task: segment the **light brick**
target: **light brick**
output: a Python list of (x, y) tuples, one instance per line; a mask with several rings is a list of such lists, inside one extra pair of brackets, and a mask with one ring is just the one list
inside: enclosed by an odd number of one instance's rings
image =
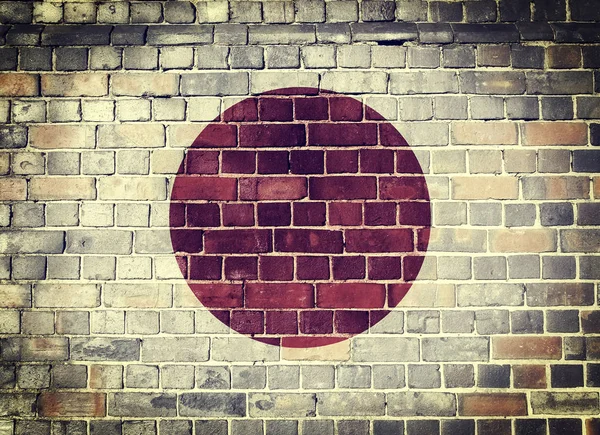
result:
[(26, 179), (22, 178), (4, 178), (0, 180), (0, 200), (5, 201), (12, 201), (25, 200), (27, 197), (27, 183)]
[(150, 148), (163, 147), (165, 143), (165, 139), (164, 126), (157, 124), (144, 125), (138, 124), (117, 124), (113, 125), (101, 125), (98, 129), (98, 148)]
[(314, 72), (296, 71), (275, 72), (265, 71), (253, 71), (251, 74), (251, 94), (258, 94), (274, 89), (293, 87), (302, 87), (317, 88), (319, 81), (319, 74)]
[(0, 250), (5, 254), (12, 254), (16, 253), (20, 254), (33, 253), (62, 253), (64, 248), (64, 232), (60, 231), (22, 231), (6, 231), (0, 232)]
[(40, 308), (60, 307), (71, 308), (92, 308), (100, 306), (100, 286), (93, 284), (36, 284), (34, 290), (34, 306)]
[(518, 137), (517, 132), (517, 124), (510, 122), (454, 122), (452, 125), (452, 144), (475, 145), (516, 145)]
[(35, 74), (28, 74), (0, 73), (0, 97), (12, 97), (35, 96), (39, 95), (39, 76)]
[(108, 95), (108, 77), (106, 74), (94, 73), (79, 73), (77, 74), (43, 74), (41, 78), (41, 85), (42, 95), (47, 96), (63, 96), (70, 97), (85, 96), (96, 97)]
[(516, 252), (532, 253), (543, 252), (555, 252), (557, 245), (557, 236), (556, 231), (544, 229), (500, 229), (500, 230), (490, 230), (490, 248), (491, 252), (511, 253)]
[(130, 254), (132, 249), (132, 234), (130, 231), (118, 230), (69, 230), (67, 233), (67, 243), (66, 252), (77, 254)]
[(171, 73), (154, 74), (150, 73), (130, 73), (126, 74), (120, 73), (114, 73), (111, 78), (112, 91), (115, 96), (130, 96), (139, 97), (140, 95), (151, 96), (170, 96), (178, 94), (179, 80), (179, 75)]
[(166, 179), (157, 177), (143, 178), (139, 177), (112, 177), (110, 178), (101, 178), (99, 184), (99, 198), (105, 200), (162, 200), (166, 199)]
[(31, 180), (29, 186), (29, 198), (33, 200), (69, 200), (96, 199), (96, 194), (95, 179), (90, 177), (38, 177)]
[(519, 191), (518, 179), (514, 177), (470, 176), (472, 177), (453, 177), (451, 182), (452, 184), (452, 199), (459, 200), (507, 199), (518, 199)]
[(152, 337), (144, 339), (142, 346), (142, 361), (147, 362), (188, 362), (207, 361), (209, 353), (209, 339), (206, 337), (168, 337)]
[(64, 149), (93, 148), (95, 145), (95, 128), (88, 125), (34, 125), (29, 128), (29, 143), (33, 148), (46, 149)]
[(316, 399), (314, 394), (306, 393), (251, 393), (249, 396), (249, 416), (256, 418), (283, 417), (292, 418), (303, 417), (309, 415), (314, 415), (316, 411)]
[(521, 128), (522, 140), (523, 145), (539, 146), (550, 145), (568, 145), (572, 146), (579, 145), (586, 145), (588, 142), (588, 129), (587, 124), (580, 122), (530, 122), (522, 124)]
[(171, 284), (125, 284), (109, 283), (104, 286), (104, 303), (106, 307), (113, 308), (166, 308), (171, 306), (172, 292)]
[(3, 284), (0, 287), (0, 305), (4, 308), (22, 308), (31, 307), (31, 285)]
[(355, 94), (366, 93), (387, 93), (387, 87), (388, 75), (383, 72), (374, 72), (334, 71), (330, 72), (328, 71), (323, 74), (321, 81), (322, 88), (335, 92)]

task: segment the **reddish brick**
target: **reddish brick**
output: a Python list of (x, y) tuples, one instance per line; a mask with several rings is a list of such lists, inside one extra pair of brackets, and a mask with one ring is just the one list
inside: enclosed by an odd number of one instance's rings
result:
[(364, 221), (365, 225), (374, 226), (396, 225), (396, 204), (391, 202), (379, 202), (375, 203), (371, 202), (367, 202), (364, 206)]
[(290, 169), (293, 174), (324, 174), (324, 152), (319, 150), (299, 150), (297, 151), (291, 151), (290, 160)]
[(321, 226), (325, 225), (326, 217), (326, 204), (323, 202), (295, 202), (293, 205), (293, 215), (294, 213), (293, 224), (296, 226)]
[(517, 393), (471, 393), (467, 394), (458, 394), (458, 413), (462, 416), (522, 416), (527, 415), (527, 402), (525, 394)]
[(39, 76), (36, 74), (0, 73), (0, 97), (13, 97), (36, 96), (39, 94)]
[(380, 198), (383, 199), (403, 200), (420, 199), (429, 199), (429, 195), (425, 179), (421, 176), (417, 177), (381, 177), (379, 180)]
[(178, 176), (175, 182), (171, 196), (172, 200), (237, 200), (237, 180), (234, 178), (208, 177), (190, 176)]
[(242, 121), (249, 122), (258, 120), (258, 111), (257, 106), (258, 100), (255, 98), (247, 98), (235, 104), (230, 108), (227, 109), (223, 114), (223, 120), (226, 122), (231, 122)]
[(245, 200), (292, 200), (304, 198), (307, 194), (307, 185), (305, 177), (256, 177), (252, 178), (242, 178), (240, 181), (240, 199)]
[(410, 289), (412, 284), (389, 284), (388, 287), (388, 306), (393, 307), (397, 306), (406, 295)]
[(544, 145), (586, 145), (588, 141), (588, 125), (584, 122), (530, 122), (522, 124), (521, 128), (522, 140), (523, 145), (541, 146)]
[(258, 222), (259, 226), (289, 226), (291, 222), (291, 210), (290, 203), (258, 203), (257, 208)]
[(333, 150), (331, 151), (327, 151), (326, 155), (327, 173), (356, 173), (358, 170), (358, 151), (346, 150)]
[(293, 279), (294, 269), (294, 261), (293, 257), (281, 256), (261, 256), (259, 267), (261, 280), (272, 281), (289, 281)]
[(409, 229), (358, 229), (354, 230), (345, 230), (346, 248), (346, 252), (382, 252), (409, 252), (413, 251), (413, 232)]
[(39, 416), (44, 417), (104, 417), (106, 414), (106, 397), (104, 393), (78, 392), (43, 392), (39, 395), (37, 404)]
[(221, 280), (221, 272), (222, 258), (217, 256), (192, 256), (190, 259), (190, 280)]
[(327, 310), (312, 310), (310, 311), (304, 311), (300, 312), (300, 332), (307, 334), (328, 334), (333, 332), (333, 311)]
[(547, 48), (548, 68), (553, 69), (560, 69), (579, 68), (581, 64), (582, 53), (581, 52), (581, 47), (576, 45), (552, 45)]
[(240, 128), (240, 146), (245, 147), (283, 147), (300, 146), (305, 145), (306, 141), (305, 136), (305, 127), (301, 124), (253, 124), (249, 125), (242, 125)]
[(288, 151), (258, 151), (258, 174), (287, 174), (289, 171)]
[(189, 150), (186, 155), (186, 174), (214, 174), (218, 173), (219, 165), (218, 161), (219, 151), (207, 151)]
[(381, 145), (386, 146), (394, 146), (401, 147), (408, 146), (408, 142), (406, 140), (402, 135), (392, 124), (388, 123), (378, 123), (379, 130), (380, 140)]
[(341, 123), (337, 124), (325, 123), (311, 123), (308, 128), (308, 144), (322, 146), (356, 146), (377, 145), (377, 125), (374, 123)]
[(377, 195), (376, 177), (360, 176), (331, 176), (329, 177), (318, 177), (310, 178), (309, 183), (310, 195), (310, 199), (326, 200), (327, 199), (374, 199)]
[(291, 121), (293, 118), (293, 105), (292, 100), (285, 98), (261, 98), (259, 102), (259, 118), (263, 121)]
[(328, 99), (320, 97), (312, 97), (307, 98), (294, 98), (295, 110), (295, 115), (297, 120), (328, 120)]
[(329, 279), (329, 261), (328, 257), (312, 256), (300, 256), (296, 258), (297, 278), (303, 280), (308, 280)]
[(347, 97), (331, 97), (329, 100), (331, 116), (332, 121), (360, 121), (363, 117), (363, 105), (360, 101)]
[(299, 229), (277, 229), (275, 232), (275, 251), (280, 252), (322, 253), (341, 253), (343, 249), (342, 231), (317, 230)]
[(264, 313), (261, 311), (239, 310), (232, 310), (230, 325), (233, 330), (243, 334), (259, 334), (264, 332)]
[(225, 226), (250, 226), (254, 225), (254, 208), (253, 204), (222, 204), (223, 224)]
[(360, 171), (363, 173), (394, 173), (394, 153), (392, 150), (366, 149), (360, 150)]
[(169, 223), (170, 227), (181, 227), (185, 225), (185, 211), (186, 207), (184, 203), (177, 203), (173, 202), (170, 204), (169, 215)]
[(205, 252), (210, 253), (262, 253), (272, 251), (271, 240), (271, 230), (247, 229), (243, 230), (212, 230), (205, 232), (204, 238), (205, 244)]
[(211, 203), (209, 204), (188, 204), (186, 212), (188, 226), (193, 227), (218, 227), (220, 224), (220, 213), (218, 204)]
[(384, 257), (369, 257), (368, 262), (368, 275), (369, 279), (378, 280), (384, 280), (397, 279), (401, 277), (401, 257), (392, 257), (386, 256)]
[(258, 257), (251, 257), (246, 256), (242, 257), (225, 257), (225, 278), (232, 280), (255, 280), (258, 276)]
[(248, 308), (312, 308), (314, 305), (314, 297), (313, 286), (309, 284), (293, 283), (249, 283), (246, 285), (245, 306)]
[(355, 225), (360, 225), (362, 222), (362, 204), (358, 203), (344, 202), (333, 202), (328, 204), (329, 208), (329, 225), (342, 225), (346, 226)]
[(365, 257), (361, 256), (352, 256), (344, 255), (346, 256), (334, 257), (332, 258), (333, 264), (333, 277), (338, 280), (357, 279), (363, 279), (365, 276)]
[[(192, 291), (203, 305), (208, 308), (238, 308), (243, 306), (243, 289), (241, 284), (206, 284), (190, 283), (189, 286)], [(224, 317), (219, 318), (224, 320)]]
[(547, 388), (546, 373), (546, 367), (543, 365), (516, 365), (512, 367), (514, 387), (522, 389), (543, 389)]
[(266, 334), (298, 334), (298, 326), (297, 311), (266, 311), (266, 317), (265, 321), (266, 325)]
[(222, 156), (222, 172), (227, 173), (237, 173), (250, 174), (255, 172), (256, 160), (256, 154), (252, 151), (223, 151)]
[(492, 343), (492, 355), (494, 359), (560, 359), (562, 355), (562, 341), (561, 337), (549, 337), (494, 337)]
[(431, 211), (429, 202), (403, 202), (399, 204), (399, 224), (402, 225), (427, 226), (427, 227), (431, 225)]
[(219, 123), (215, 123), (211, 124), (208, 124), (196, 138), (190, 146), (194, 148), (203, 148), (207, 147), (211, 148), (234, 147), (237, 145), (237, 126)]
[(336, 310), (334, 313), (334, 328), (336, 333), (352, 333), (356, 334), (365, 331), (369, 328), (369, 311), (341, 310)]
[(397, 150), (396, 153), (396, 172), (402, 174), (419, 174), (423, 173), (423, 171), (418, 160), (415, 155), (411, 150)]
[(424, 261), (424, 256), (418, 255), (413, 256), (407, 256), (403, 258), (403, 275), (404, 281), (412, 281), (416, 280), (420, 271), (422, 265)]
[(175, 252), (196, 253), (201, 252), (203, 247), (202, 232), (201, 230), (179, 229), (177, 230), (171, 230), (171, 240)]
[(361, 283), (337, 283), (335, 284), (317, 284), (317, 307), (322, 308), (383, 308), (385, 301), (385, 287), (383, 284)]
[(26, 200), (27, 194), (27, 182), (25, 178), (4, 178), (0, 180), (0, 201), (22, 201)]

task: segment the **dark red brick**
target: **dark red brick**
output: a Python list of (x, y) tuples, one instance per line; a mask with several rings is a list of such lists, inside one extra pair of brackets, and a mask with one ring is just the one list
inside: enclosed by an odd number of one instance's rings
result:
[(408, 142), (406, 140), (398, 131), (393, 125), (386, 122), (378, 124), (379, 128), (380, 141), (381, 145), (388, 146), (408, 146)]
[(342, 231), (295, 229), (277, 229), (275, 232), (275, 251), (280, 252), (320, 253), (341, 253), (343, 249)]
[(293, 205), (293, 222), (295, 226), (321, 226), (325, 225), (326, 219), (326, 204), (323, 202), (295, 202)]
[(413, 281), (417, 279), (420, 270), (424, 260), (424, 256), (420, 255), (414, 256), (408, 256), (404, 257), (403, 262), (403, 276), (405, 281)]
[(418, 160), (415, 155), (411, 150), (396, 150), (396, 157), (397, 160), (396, 165), (396, 169), (397, 173), (402, 174), (418, 174), (423, 173), (423, 171)]
[(328, 146), (358, 146), (375, 145), (377, 142), (377, 125), (374, 123), (341, 123), (337, 124), (325, 123), (311, 123), (308, 128), (309, 134), (309, 145)]
[(361, 102), (349, 97), (331, 97), (329, 101), (330, 106), (331, 118), (334, 121), (360, 121), (363, 117), (363, 105)]
[(183, 277), (187, 279), (189, 277), (188, 274), (188, 257), (186, 256), (180, 255), (176, 255), (175, 257), (175, 261), (176, 261), (178, 266), (181, 271)]
[(372, 226), (387, 226), (396, 224), (396, 204), (391, 202), (368, 202), (364, 204), (364, 219), (365, 225)]
[(306, 197), (307, 193), (307, 183), (305, 177), (270, 177), (240, 178), (240, 198), (243, 200), (294, 200)]
[[(243, 290), (241, 284), (206, 284), (190, 283), (190, 288), (201, 303), (208, 308), (235, 308), (243, 306)], [(228, 320), (228, 312), (219, 312), (221, 321)]]
[(328, 204), (329, 208), (329, 225), (342, 225), (346, 226), (355, 225), (360, 225), (362, 222), (362, 204), (358, 203), (344, 202), (333, 202)]
[(329, 261), (328, 257), (314, 256), (300, 256), (296, 258), (297, 278), (303, 280), (308, 280), (329, 279)]
[(202, 251), (203, 243), (202, 230), (181, 229), (179, 230), (171, 230), (171, 239), (174, 251), (176, 252), (197, 253)]
[(191, 146), (193, 148), (200, 148), (207, 147), (211, 148), (234, 147), (237, 145), (237, 126), (228, 124), (214, 123), (206, 126), (194, 141)]
[(259, 118), (263, 121), (291, 121), (293, 118), (293, 105), (292, 100), (285, 98), (261, 98), (259, 102)]
[(245, 288), (246, 289), (245, 300), (245, 306), (249, 308), (274, 308), (278, 309), (285, 308), (312, 308), (314, 304), (313, 286), (311, 284), (293, 283), (248, 283)]
[(300, 312), (300, 332), (307, 334), (328, 334), (333, 332), (333, 311), (327, 310), (312, 310), (310, 311), (304, 311)]
[(383, 257), (369, 257), (368, 262), (368, 275), (369, 279), (378, 280), (384, 280), (397, 279), (401, 277), (401, 257), (393, 257), (385, 256)]
[(186, 207), (184, 203), (176, 203), (172, 202), (170, 206), (169, 213), (169, 224), (171, 228), (176, 227), (180, 227), (185, 225), (185, 211)]
[(250, 226), (254, 225), (254, 208), (253, 204), (222, 204), (223, 224), (225, 226)]
[(266, 311), (266, 334), (298, 334), (298, 328), (297, 311)]
[(205, 252), (210, 253), (262, 253), (272, 251), (271, 240), (271, 230), (261, 229), (243, 230), (212, 230), (205, 232), (204, 238), (205, 248)]
[(301, 124), (254, 124), (250, 125), (242, 125), (240, 128), (240, 146), (245, 147), (281, 147), (300, 146), (305, 145), (306, 141), (305, 134), (305, 127)]
[(175, 182), (171, 196), (171, 200), (233, 200), (237, 199), (237, 180), (234, 178), (208, 177), (192, 176), (178, 176)]
[(326, 156), (327, 173), (354, 173), (358, 172), (358, 151), (350, 150), (333, 150), (331, 151), (327, 151)]
[(258, 276), (258, 257), (251, 257), (245, 256), (243, 257), (225, 257), (225, 278), (233, 280), (255, 280)]
[(388, 287), (388, 307), (395, 307), (406, 295), (411, 288), (411, 284), (389, 284)]
[(249, 174), (255, 172), (256, 158), (255, 152), (251, 151), (223, 151), (222, 156), (222, 173), (238, 173)]
[(324, 151), (318, 150), (297, 150), (295, 151), (291, 151), (290, 158), (290, 169), (293, 174), (324, 174)]
[(218, 227), (220, 224), (220, 216), (219, 205), (214, 203), (210, 203), (208, 204), (188, 204), (186, 212), (187, 216), (187, 225), (190, 227)]
[(295, 115), (297, 120), (328, 120), (328, 99), (320, 97), (315, 97), (311, 98), (294, 98), (295, 110)]
[(367, 330), (369, 326), (369, 311), (337, 310), (334, 313), (334, 328), (336, 333), (360, 333)]
[(287, 174), (289, 171), (289, 166), (288, 151), (258, 151), (258, 174)]
[(347, 256), (334, 257), (332, 258), (333, 264), (332, 266), (334, 279), (338, 280), (355, 279), (363, 279), (365, 276), (365, 257), (361, 256)]
[(214, 174), (218, 173), (218, 159), (219, 151), (210, 151), (188, 150), (186, 157), (186, 174)]
[(417, 199), (429, 199), (428, 191), (424, 177), (383, 177), (379, 179), (380, 199), (406, 200)]
[(264, 313), (261, 311), (239, 310), (232, 310), (230, 324), (231, 328), (240, 333), (247, 334), (258, 334), (264, 332)]
[[(216, 318), (224, 324), (229, 327), (230, 325), (230, 311), (224, 310), (210, 310), (210, 313)], [(224, 287), (227, 286), (238, 287), (241, 289), (241, 285), (223, 285)], [(235, 307), (240, 307), (241, 305), (241, 296), (240, 299), (240, 305), (239, 305)], [(207, 286), (204, 284), (200, 285), (203, 286)], [(240, 297), (241, 295), (241, 291), (240, 292)]]
[(429, 226), (431, 223), (431, 214), (429, 202), (403, 202), (399, 204), (399, 221), (400, 225)]
[(258, 221), (259, 226), (289, 226), (291, 222), (291, 210), (290, 203), (258, 203), (257, 207)]
[(413, 232), (409, 229), (351, 229), (345, 231), (346, 247), (347, 252), (383, 253), (384, 252), (409, 252), (413, 251)]
[(255, 98), (249, 98), (241, 101), (235, 104), (230, 108), (226, 110), (223, 114), (223, 120), (227, 122), (242, 121), (250, 122), (258, 120), (257, 99)]
[(281, 256), (261, 256), (259, 265), (260, 277), (261, 280), (272, 281), (290, 281), (293, 279), (294, 269), (294, 261), (293, 257)]
[(391, 150), (363, 150), (360, 151), (360, 169), (362, 173), (394, 173), (394, 152)]
[(222, 275), (221, 274), (222, 258), (218, 256), (192, 256), (190, 259), (190, 279), (195, 280), (220, 280)]
[(310, 177), (309, 184), (310, 199), (324, 200), (331, 199), (374, 199), (377, 195), (377, 191), (376, 178), (367, 176), (328, 176), (324, 177)]
[(384, 284), (362, 283), (337, 283), (335, 284), (317, 284), (317, 306), (320, 308), (381, 308), (384, 306), (386, 293)]

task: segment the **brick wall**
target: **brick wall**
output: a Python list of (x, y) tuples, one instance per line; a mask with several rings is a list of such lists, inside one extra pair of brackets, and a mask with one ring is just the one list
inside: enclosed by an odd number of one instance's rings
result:
[(0, 2), (0, 434), (180, 435), (435, 434), (599, 434), (600, 334), (597, 293), (600, 276), (600, 154), (594, 147), (600, 144), (600, 8), (595, 0), (475, 1), (297, 1), (250, 2)]

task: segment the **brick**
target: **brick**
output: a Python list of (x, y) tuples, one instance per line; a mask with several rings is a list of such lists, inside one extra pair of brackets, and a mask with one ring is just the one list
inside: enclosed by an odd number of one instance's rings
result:
[(0, 181), (0, 200), (6, 201), (25, 200), (27, 196), (27, 183), (25, 179), (21, 178), (6, 178), (1, 180)]
[(584, 415), (597, 412), (598, 406), (597, 401), (598, 397), (596, 393), (588, 392), (569, 393), (553, 392), (532, 392), (531, 399), (532, 410), (534, 414), (549, 414), (553, 415), (567, 413), (571, 415)]
[(505, 284), (483, 283), (481, 284), (463, 284), (458, 286), (457, 291), (457, 298), (458, 306), (500, 306), (504, 305), (511, 306), (518, 306), (523, 305), (524, 297), (524, 286), (517, 284)]
[[(286, 88), (318, 88), (319, 77), (318, 73), (305, 71), (282, 72), (260, 71), (252, 71), (251, 93), (255, 94), (269, 91), (273, 89)], [(315, 91), (308, 91), (312, 94)]]
[(307, 193), (306, 179), (299, 177), (271, 177), (267, 178), (240, 178), (240, 199), (249, 200), (255, 199), (266, 200), (300, 199), (306, 197)]
[(513, 177), (470, 176), (472, 177), (454, 177), (452, 180), (452, 199), (459, 200), (507, 199), (517, 199), (519, 194), (518, 179)]
[(526, 46), (518, 44), (511, 45), (512, 68), (535, 69), (543, 69), (545, 64), (545, 53), (543, 47), (530, 46)]
[(317, 393), (317, 408), (320, 415), (327, 416), (347, 416), (351, 415), (362, 416), (384, 415), (384, 397), (383, 393), (377, 393), (367, 392), (357, 393), (351, 392), (347, 393), (329, 392), (327, 393)]
[(267, 417), (281, 417), (290, 418), (303, 417), (309, 415), (314, 415), (317, 402), (314, 394), (304, 393), (249, 393), (249, 415), (254, 418)]
[(274, 46), (266, 48), (266, 62), (267, 68), (297, 68), (300, 66), (299, 53), (299, 48), (292, 46)]
[[(36, 395), (32, 393), (5, 393), (0, 396), (0, 411), (3, 416), (11, 417), (15, 417), (19, 416), (24, 417), (33, 417), (36, 409)], [(11, 424), (9, 433), (12, 432), (12, 424)]]
[(5, 97), (36, 96), (39, 94), (38, 75), (34, 74), (14, 74), (0, 73), (0, 96)]
[(555, 252), (557, 244), (556, 237), (556, 232), (552, 230), (518, 229), (504, 229), (502, 230), (492, 230), (490, 233), (490, 248), (492, 252)]
[(0, 285), (0, 296), (2, 296), (2, 307), (7, 308), (20, 308), (31, 307), (31, 287), (28, 285), (8, 284)]
[(93, 148), (95, 145), (95, 133), (94, 128), (86, 125), (40, 125), (29, 127), (29, 143), (32, 147), (42, 149), (60, 149), (83, 148)]
[(257, 26), (253, 25), (249, 26), (248, 39), (250, 44), (270, 45), (273, 44), (296, 45), (300, 44), (313, 43), (316, 41), (315, 30), (315, 26), (306, 24), (293, 25), (281, 24), (272, 24), (267, 28), (263, 26)]
[(108, 75), (99, 73), (86, 73), (82, 74), (45, 74), (41, 76), (41, 87), (42, 95), (47, 96), (90, 96), (94, 97), (107, 95), (108, 91)]
[(40, 416), (49, 417), (77, 417), (81, 416), (90, 417), (102, 417), (106, 415), (106, 397), (104, 393), (51, 392), (42, 392), (38, 399), (37, 405)]
[(497, 72), (493, 71), (481, 72), (464, 71), (460, 73), (461, 91), (465, 93), (484, 94), (521, 94), (525, 92), (525, 74), (520, 72)]
[(271, 230), (213, 230), (206, 232), (204, 236), (205, 246), (206, 253), (253, 253), (268, 252), (272, 250), (270, 236)]
[(560, 337), (494, 337), (492, 341), (492, 355), (494, 359), (560, 359), (562, 354), (562, 342)]
[(63, 361), (67, 359), (68, 349), (68, 344), (65, 337), (39, 337), (23, 338), (14, 337), (1, 339), (2, 345), (2, 351), (1, 355), (4, 361)]
[(131, 73), (125, 74), (121, 73), (117, 73), (111, 76), (112, 91), (114, 95), (121, 96), (137, 96), (141, 95), (150, 96), (166, 96), (177, 95), (178, 91), (179, 75), (171, 73), (156, 74), (144, 73)]
[(579, 229), (575, 230), (560, 230), (561, 242), (561, 249), (565, 252), (588, 252), (586, 253), (598, 252), (598, 248), (596, 245), (599, 235), (598, 230), (586, 229)]
[(29, 198), (35, 200), (57, 200), (96, 199), (95, 181), (93, 178), (61, 177), (39, 177), (31, 180), (29, 187)]
[[(477, 230), (454, 228), (433, 228), (430, 233), (428, 249), (431, 251), (440, 251), (445, 252), (449, 251), (456, 252), (485, 252), (487, 244), (487, 234), (485, 230)], [(421, 241), (418, 249), (424, 248), (422, 237), (426, 233), (420, 233)]]
[(586, 124), (574, 122), (572, 123), (565, 122), (561, 123), (537, 122), (531, 122), (523, 125), (521, 132), (523, 139), (523, 144), (536, 146), (547, 145), (586, 145), (588, 140)]
[(510, 66), (510, 47), (506, 45), (480, 45), (477, 47), (478, 61), (478, 66)]
[(148, 45), (182, 45), (205, 44), (209, 44), (213, 42), (213, 26), (203, 25), (182, 25), (176, 26), (176, 32), (173, 31), (173, 26), (166, 25), (148, 26), (147, 39)]
[(458, 76), (456, 72), (448, 71), (436, 71), (402, 72), (395, 72), (390, 74), (390, 79), (389, 90), (391, 94), (402, 95), (423, 94), (454, 93), (458, 93)]
[(413, 250), (412, 231), (404, 229), (360, 229), (358, 230), (349, 230), (345, 231), (346, 249), (347, 252), (409, 252)]
[(171, 417), (176, 415), (177, 397), (175, 394), (167, 393), (159, 393), (118, 392), (114, 393), (109, 393), (109, 398), (108, 415), (112, 416), (129, 417)]
[(67, 307), (69, 308), (82, 307), (94, 308), (100, 306), (100, 287), (94, 284), (36, 284), (34, 295), (34, 306), (39, 308), (56, 307)]
[(387, 394), (388, 414), (395, 416), (456, 416), (456, 402), (454, 394), (446, 393), (418, 392), (393, 392)]
[(592, 76), (585, 71), (558, 71), (554, 72), (527, 72), (527, 94), (557, 95), (588, 94), (592, 93), (593, 86), (592, 83)]
[(528, 305), (533, 306), (551, 306), (590, 305), (593, 301), (593, 290), (588, 284), (580, 283), (564, 283), (534, 284), (527, 284), (527, 291)]
[(527, 415), (527, 402), (525, 394), (513, 393), (490, 393), (486, 394), (480, 393), (474, 393), (470, 394), (460, 394), (458, 397), (458, 411), (460, 415), (467, 416), (520, 416)]
[(370, 21), (394, 21), (395, 17), (395, 12), (396, 6), (395, 2), (389, 1), (370, 0), (361, 4), (361, 13), (363, 21), (367, 22)]
[(322, 88), (333, 92), (349, 94), (372, 93), (385, 93), (387, 90), (387, 83), (388, 77), (387, 73), (381, 72), (371, 72), (371, 73), (355, 71), (327, 71), (323, 74), (321, 84)]
[(0, 241), (2, 244), (4, 253), (10, 254), (15, 253), (23, 254), (28, 253), (62, 253), (64, 248), (64, 232), (60, 231), (47, 231), (43, 233), (32, 231), (5, 231), (0, 234)]
[(320, 43), (336, 43), (340, 44), (345, 43), (349, 43), (351, 39), (351, 34), (349, 24), (345, 23), (331, 23), (329, 22), (325, 24), (317, 24), (316, 29), (317, 41)]
[(589, 198), (589, 185), (588, 180), (580, 177), (537, 177), (533, 178), (525, 178), (523, 181), (523, 195), (525, 199), (541, 199), (560, 200), (580, 198)]

